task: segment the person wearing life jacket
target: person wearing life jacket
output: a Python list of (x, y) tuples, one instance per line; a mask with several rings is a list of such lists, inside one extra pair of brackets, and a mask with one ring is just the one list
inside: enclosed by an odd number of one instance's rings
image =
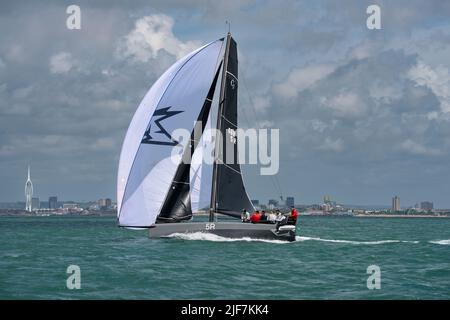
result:
[(261, 215), (259, 211), (256, 211), (251, 215), (250, 220), (252, 223), (256, 223), (260, 222), (261, 216)]
[(294, 207), (290, 207), (292, 208), (291, 210), (291, 214), (290, 218), (292, 219), (294, 223), (296, 223), (298, 215), (298, 212), (296, 208)]

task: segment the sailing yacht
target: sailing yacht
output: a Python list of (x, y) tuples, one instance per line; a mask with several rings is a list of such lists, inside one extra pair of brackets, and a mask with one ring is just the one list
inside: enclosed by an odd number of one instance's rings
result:
[[(153, 85), (143, 99), (133, 117), (124, 140), (119, 161), (117, 189), (118, 209), (118, 223), (120, 227), (133, 228), (148, 228), (150, 238), (166, 237), (179, 233), (206, 232), (229, 238), (280, 239), (290, 241), (295, 241), (295, 225), (289, 223), (282, 226), (272, 224), (254, 223), (246, 223), (239, 221), (220, 221), (216, 216), (224, 215), (240, 219), (243, 209), (253, 213), (254, 209), (246, 191), (239, 163), (236, 130), (238, 126), (237, 98), (238, 90), (238, 71), (237, 44), (229, 32), (226, 37), (212, 42), (192, 52), (172, 65)], [(205, 202), (209, 210), (209, 221), (201, 222), (193, 222), (193, 212), (197, 212)], [(191, 137), (185, 141), (179, 141), (170, 134), (176, 129), (184, 129), (191, 133)], [(214, 121), (217, 129), (223, 137), (215, 141), (207, 129), (213, 127)], [(211, 148), (213, 152), (213, 163), (208, 165), (202, 159)], [(220, 89), (216, 112), (213, 112), (216, 87)], [(197, 139), (195, 133), (195, 123), (201, 123), (200, 130), (201, 138)], [(179, 158), (173, 156), (173, 147), (181, 150)], [(228, 138), (232, 140), (231, 149), (223, 148)], [(234, 160), (230, 163), (220, 159), (227, 159), (227, 151)], [(184, 156), (191, 156), (192, 161), (185, 163)]]

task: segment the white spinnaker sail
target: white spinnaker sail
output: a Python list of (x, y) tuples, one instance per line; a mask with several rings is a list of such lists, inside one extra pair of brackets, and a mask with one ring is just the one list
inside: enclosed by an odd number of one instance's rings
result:
[(204, 129), (204, 132), (193, 154), (190, 169), (190, 181), (191, 193), (190, 191), (191, 208), (192, 212), (196, 212), (206, 207), (210, 208), (212, 185), (212, 180), (213, 164), (205, 161), (205, 157), (212, 160), (214, 156), (214, 150), (213, 146), (214, 144), (212, 134), (212, 111), (211, 111)]
[[(119, 163), (117, 193), (119, 225), (133, 227), (149, 227), (154, 223), (166, 196), (179, 162), (173, 161), (171, 157), (174, 141), (170, 134), (176, 129), (184, 129), (191, 132), (212, 82), (217, 68), (223, 41), (217, 40), (191, 53), (177, 62), (164, 73), (155, 83), (146, 95), (139, 106), (128, 129), (123, 145)], [(180, 141), (179, 145), (175, 147), (182, 151), (188, 141)], [(142, 143), (145, 133), (146, 143)]]

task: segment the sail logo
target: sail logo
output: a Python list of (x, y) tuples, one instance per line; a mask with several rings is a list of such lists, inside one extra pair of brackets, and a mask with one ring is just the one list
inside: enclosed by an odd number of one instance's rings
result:
[(236, 144), (237, 140), (237, 135), (236, 130), (232, 129), (233, 128), (228, 128), (227, 131), (231, 143)]
[(236, 82), (235, 79), (231, 79), (230, 84), (232, 89), (234, 90), (236, 86)]
[(163, 121), (176, 115), (184, 111), (175, 111), (171, 110), (170, 111), (171, 107), (165, 107), (156, 110), (153, 115), (146, 130), (142, 139), (141, 143), (146, 144), (154, 144), (159, 145), (176, 146), (180, 144), (177, 140), (173, 139), (171, 135), (162, 124)]

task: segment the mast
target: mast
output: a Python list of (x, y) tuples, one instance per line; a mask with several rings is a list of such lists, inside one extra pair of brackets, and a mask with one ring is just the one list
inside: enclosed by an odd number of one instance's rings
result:
[[(220, 130), (222, 123), (222, 115), (224, 110), (225, 92), (225, 87), (227, 75), (229, 55), (230, 44), (231, 40), (231, 34), (232, 33), (228, 32), (226, 40), (226, 44), (223, 63), (221, 85), (219, 101), (219, 106), (217, 116), (217, 124), (216, 129)], [(217, 190), (218, 186), (217, 181), (217, 172), (218, 174), (217, 165), (217, 159), (221, 156), (220, 152), (222, 143), (224, 142), (216, 138), (215, 145), (215, 150), (214, 152), (215, 156), (213, 168), (213, 179), (211, 197), (211, 205), (209, 217), (209, 221), (212, 222), (214, 221), (215, 212), (217, 209)]]

